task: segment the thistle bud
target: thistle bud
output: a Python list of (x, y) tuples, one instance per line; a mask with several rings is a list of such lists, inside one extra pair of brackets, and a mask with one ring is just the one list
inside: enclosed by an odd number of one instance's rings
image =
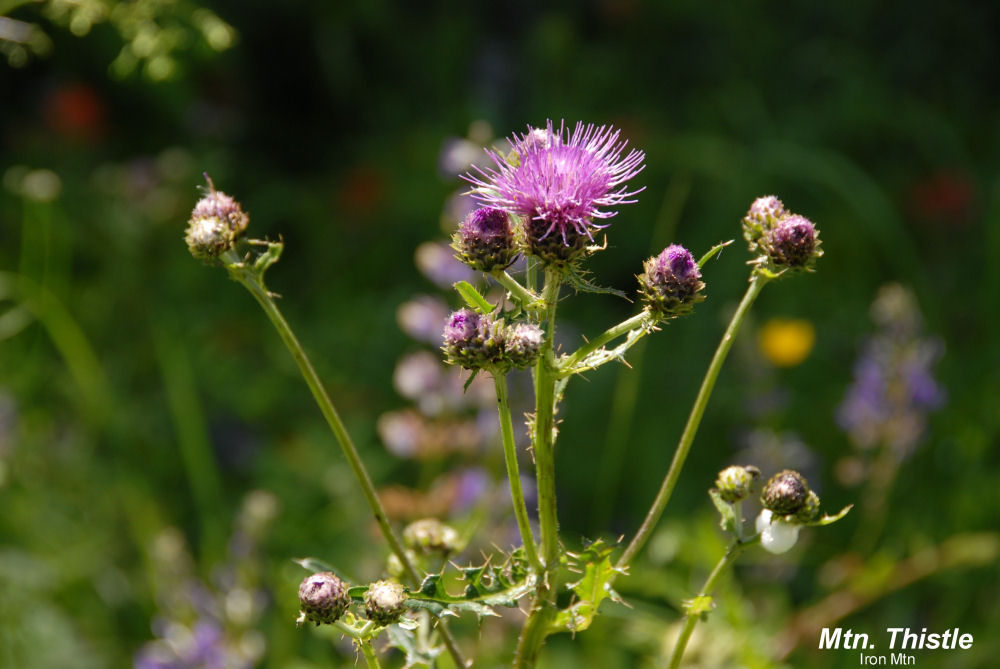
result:
[(405, 528), (403, 534), (404, 544), (418, 552), (425, 554), (436, 552), (447, 555), (457, 550), (459, 542), (459, 534), (455, 529), (434, 518), (428, 518), (415, 521)]
[(751, 495), (756, 482), (760, 475), (760, 470), (753, 466), (730, 466), (720, 472), (715, 486), (723, 500), (730, 503), (741, 501)]
[(531, 323), (517, 323), (507, 328), (505, 335), (505, 343), (506, 357), (513, 366), (519, 368), (525, 368), (533, 364), (538, 357), (543, 339), (544, 333), (540, 327)]
[(791, 549), (797, 541), (800, 526), (793, 523), (787, 522), (768, 509), (763, 509), (758, 516), (755, 523), (757, 531), (760, 535), (761, 546), (770, 553), (777, 554), (784, 553)]
[(319, 572), (306, 577), (299, 586), (299, 598), (301, 610), (304, 619), (319, 624), (331, 624), (341, 617), (347, 609), (351, 602), (347, 585), (331, 572)]
[(780, 219), (787, 215), (783, 203), (776, 196), (764, 196), (756, 199), (751, 205), (747, 213), (742, 220), (743, 234), (751, 253), (756, 253), (761, 239), (767, 231), (773, 228)]
[(365, 608), (367, 618), (380, 626), (386, 626), (398, 621), (405, 609), (406, 594), (404, 589), (400, 584), (389, 581), (381, 580), (370, 585), (364, 596)]
[(467, 369), (480, 369), (499, 362), (503, 353), (503, 335), (500, 325), (487, 316), (468, 309), (462, 309), (450, 315), (443, 331), (443, 350), (449, 363), (459, 365)]
[(774, 227), (766, 232), (761, 242), (772, 262), (775, 266), (797, 268), (804, 267), (822, 255), (822, 251), (819, 247), (818, 233), (813, 223), (802, 216), (793, 214), (784, 217), (777, 222)]
[(796, 471), (790, 470), (783, 470), (770, 478), (763, 490), (761, 500), (764, 507), (778, 516), (787, 516), (797, 514), (807, 506), (810, 492), (806, 479)]
[(795, 516), (796, 521), (803, 523), (808, 523), (815, 519), (819, 512), (820, 503), (820, 499), (816, 493), (810, 490), (804, 503)]
[(485, 272), (504, 269), (512, 263), (518, 253), (514, 244), (514, 237), (509, 214), (500, 208), (485, 207), (472, 211), (460, 225), (453, 237), (452, 247), (457, 253), (458, 259), (474, 269)]
[(699, 293), (704, 287), (704, 283), (700, 281), (701, 274), (693, 257), (689, 251), (680, 245), (671, 245), (663, 250), (659, 255), (649, 258), (644, 264), (644, 273), (638, 276), (640, 287), (639, 291), (644, 301), (651, 312), (661, 318), (672, 318), (689, 312), (695, 303), (702, 301), (705, 297)]
[(209, 179), (210, 191), (199, 200), (192, 212), (185, 236), (185, 240), (192, 255), (197, 258), (205, 260), (212, 260), (231, 248), (236, 240), (245, 232), (249, 222), (249, 216), (242, 211), (240, 204), (227, 194), (216, 190)]

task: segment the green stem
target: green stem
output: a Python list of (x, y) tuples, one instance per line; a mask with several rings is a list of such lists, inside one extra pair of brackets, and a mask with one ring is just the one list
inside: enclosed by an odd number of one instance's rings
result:
[[(391, 550), (399, 559), (412, 582), (416, 585), (421, 581), (420, 575), (388, 520), (373, 483), (347, 430), (314, 368), (297, 338), (262, 282), (260, 276), (239, 259), (231, 250), (222, 257), (232, 276), (247, 288), (265, 312), (298, 365), (302, 374), (362, 489), (363, 494)], [(446, 621), (439, 619), (439, 630), (446, 647), (459, 667), (466, 666), (455, 641), (446, 625)]]
[(526, 505), (522, 490), (509, 400), (507, 383), (505, 374), (496, 373), (493, 378), (496, 390), (504, 454), (514, 510), (523, 545), (529, 562), (538, 575), (544, 571), (538, 555), (531, 529)]
[[(759, 542), (759, 535), (744, 542), (737, 540), (729, 548), (710, 574), (699, 592), (697, 597), (708, 597), (714, 589), (717, 581), (721, 575), (739, 556), (748, 546)], [(685, 624), (674, 648), (668, 669), (678, 669), (688, 642), (700, 617), (698, 613), (687, 613)]]
[(365, 641), (359, 644), (362, 653), (366, 661), (368, 669), (380, 669), (380, 664), (373, 647), (370, 642)]
[(522, 307), (527, 310), (538, 310), (541, 302), (539, 297), (528, 289), (523, 286), (507, 272), (502, 270), (498, 270), (489, 274), (516, 299), (520, 302)]
[(651, 324), (651, 320), (647, 311), (643, 311), (638, 314), (610, 328), (592, 340), (582, 346), (559, 365), (559, 376), (566, 376), (573, 373), (575, 367), (589, 355), (609, 342), (638, 328), (648, 328)]
[(666, 506), (676, 484), (698, 429), (706, 407), (718, 376), (736, 335), (751, 306), (770, 277), (755, 270), (751, 277), (748, 288), (729, 324), (718, 346), (701, 385), (668, 471), (661, 485), (660, 489), (639, 530), (628, 546), (616, 565), (618, 569), (625, 569), (650, 537)]
[(535, 368), (535, 412), (533, 442), (538, 492), (538, 502), (542, 560), (546, 569), (539, 579), (534, 601), (520, 638), (515, 659), (515, 667), (525, 668), (534, 666), (542, 644), (549, 631), (549, 623), (554, 615), (555, 596), (558, 588), (557, 577), (559, 546), (554, 467), (554, 408), (557, 376), (554, 361), (553, 343), (555, 332), (555, 319), (561, 275), (547, 268), (542, 298), (545, 304), (548, 327), (539, 358)]

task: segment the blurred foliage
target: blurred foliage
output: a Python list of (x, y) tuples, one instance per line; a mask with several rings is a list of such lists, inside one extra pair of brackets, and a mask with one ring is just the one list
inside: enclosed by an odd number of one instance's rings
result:
[[(443, 144), (487, 123), (499, 137), (547, 118), (615, 123), (648, 156), (640, 202), (620, 212), (592, 269), (597, 282), (631, 293), (643, 259), (675, 240), (698, 253), (738, 234), (738, 220), (755, 196), (773, 192), (820, 224), (826, 253), (816, 274), (768, 288), (723, 374), (676, 495), (644, 560), (615, 585), (633, 611), (607, 601), (587, 633), (552, 637), (544, 653), (546, 666), (655, 667), (669, 655), (681, 608), (724, 548), (705, 493), (719, 468), (750, 453), (807, 459), (810, 479), (831, 509), (863, 498), (865, 482), (835, 477), (837, 462), (854, 450), (835, 422), (879, 286), (891, 281), (912, 287), (929, 332), (946, 347), (935, 372), (949, 397), (884, 496), (886, 523), (870, 552), (850, 549), (864, 513), (852, 514), (784, 557), (750, 556), (716, 597), (717, 608), (692, 640), (691, 659), (703, 667), (856, 666), (853, 653), (815, 652), (815, 635), (783, 650), (808, 613), (839, 593), (856, 593), (844, 624), (874, 634), (891, 625), (971, 631), (977, 642), (969, 653), (920, 656), (921, 667), (986, 667), (1000, 652), (996, 553), (1000, 472), (1000, 264), (1000, 154), (1000, 47), (994, 36), (1000, 9), (989, 3), (780, 3), (616, 2), (428, 6), (385, 2), (0, 2), (0, 173), (0, 666), (126, 666), (159, 631), (157, 540), (178, 529), (205, 584), (232, 555), (227, 542), (247, 492), (266, 489), (278, 500), (274, 525), (259, 545), (260, 580), (267, 604), (253, 624), (265, 646), (261, 667), (354, 666), (351, 645), (295, 629), (295, 585), (304, 573), (290, 559), (315, 554), (364, 581), (381, 575), (385, 556), (347, 469), (278, 338), (240, 288), (189, 258), (180, 237), (204, 170), (250, 211), (252, 235), (285, 238), (287, 253), (270, 278), (379, 483), (425, 489), (461, 456), (416, 463), (387, 453), (374, 426), (380, 413), (406, 405), (391, 384), (396, 360), (416, 347), (395, 325), (397, 306), (434, 288), (413, 265), (414, 248), (445, 236), (441, 210), (457, 182), (437, 164)], [(569, 389), (557, 462), (561, 525), (567, 539), (634, 532), (659, 483), (702, 373), (746, 278), (745, 256), (735, 245), (706, 267), (709, 301), (631, 354), (632, 369), (605, 369)], [(757, 324), (795, 318), (811, 325), (816, 336), (800, 364), (775, 368), (757, 349)], [(599, 332), (634, 308), (616, 297), (590, 295), (564, 301), (568, 335)], [(458, 630), (480, 640), (484, 668), (508, 661), (512, 617)], [(768, 475), (787, 463), (756, 462)]]

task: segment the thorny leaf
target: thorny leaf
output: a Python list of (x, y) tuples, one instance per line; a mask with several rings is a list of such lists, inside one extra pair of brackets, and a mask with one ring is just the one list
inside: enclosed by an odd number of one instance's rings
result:
[(699, 259), (697, 263), (698, 268), (700, 269), (711, 259), (722, 251), (726, 247), (734, 243), (734, 240), (728, 240), (728, 241), (719, 243), (714, 246)]
[(602, 294), (611, 294), (627, 300), (628, 298), (624, 292), (611, 288), (597, 285), (588, 280), (585, 271), (581, 270), (577, 267), (570, 265), (566, 276), (568, 283), (578, 292), (584, 292)]
[(453, 284), (456, 290), (470, 307), (482, 314), (488, 314), (494, 311), (494, 306), (487, 301), (476, 289), (476, 288), (466, 281), (460, 281)]
[(843, 508), (837, 514), (831, 515), (825, 515), (815, 520), (805, 523), (801, 523), (805, 526), (822, 526), (829, 525), (841, 519), (853, 508), (853, 503)]
[(574, 633), (585, 630), (589, 627), (597, 613), (600, 605), (604, 600), (609, 598), (613, 601), (623, 603), (620, 597), (611, 587), (612, 580), (623, 572), (612, 564), (610, 557), (614, 547), (606, 545), (602, 540), (597, 540), (580, 553), (567, 553), (565, 559), (568, 569), (583, 574), (578, 581), (566, 585), (574, 594), (574, 602), (567, 608), (558, 612), (552, 623), (553, 632), (567, 630)]
[(434, 666), (436, 657), (443, 652), (443, 647), (420, 647), (412, 631), (405, 629), (398, 625), (393, 625), (387, 628), (387, 634), (389, 645), (402, 651), (405, 657), (404, 669), (420, 665), (427, 666)]
[(578, 364), (566, 372), (567, 376), (594, 369), (614, 360), (627, 364), (624, 354), (644, 336), (657, 328), (651, 323), (646, 322), (628, 333), (624, 342), (615, 347), (610, 349), (602, 347), (584, 357)]
[(737, 522), (734, 506), (722, 499), (721, 495), (717, 489), (710, 489), (709, 494), (713, 503), (720, 515), (720, 526), (723, 531), (728, 532), (736, 532)]

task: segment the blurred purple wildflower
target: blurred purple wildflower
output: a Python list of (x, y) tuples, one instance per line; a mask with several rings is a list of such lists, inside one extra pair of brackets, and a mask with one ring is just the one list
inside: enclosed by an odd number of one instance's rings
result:
[(571, 134), (562, 121), (558, 132), (550, 119), (544, 129), (532, 129), (520, 137), (515, 135), (508, 140), (515, 156), (510, 162), (497, 152), (487, 151), (497, 168), (475, 168), (479, 176), (471, 173), (463, 177), (474, 186), (474, 196), (486, 205), (501, 208), (530, 220), (542, 222), (540, 240), (556, 232), (567, 246), (573, 238), (584, 236), (592, 240), (592, 230), (607, 226), (594, 223), (594, 219), (608, 219), (617, 213), (606, 208), (635, 202), (633, 198), (642, 188), (630, 192), (624, 184), (643, 170), (644, 152), (632, 149), (622, 158), (627, 142), (619, 139), (620, 132), (612, 127), (578, 123)]
[(410, 336), (418, 341), (436, 346), (440, 343), (441, 335), (441, 324), (448, 316), (451, 311), (445, 301), (439, 297), (427, 295), (419, 295), (399, 306), (396, 313), (397, 321), (403, 331)]
[(441, 288), (451, 288), (457, 281), (476, 281), (477, 274), (454, 257), (454, 253), (447, 243), (426, 242), (417, 247), (415, 258), (418, 269), (429, 279)]
[(933, 367), (944, 351), (940, 341), (921, 337), (919, 309), (911, 292), (895, 283), (881, 288), (872, 308), (872, 316), (879, 328), (865, 344), (854, 368), (854, 380), (837, 412), (837, 422), (849, 435), (856, 446), (866, 450), (882, 444), (894, 450), (901, 459), (910, 454), (925, 432), (928, 414), (943, 405), (946, 397), (945, 391), (933, 377)]

